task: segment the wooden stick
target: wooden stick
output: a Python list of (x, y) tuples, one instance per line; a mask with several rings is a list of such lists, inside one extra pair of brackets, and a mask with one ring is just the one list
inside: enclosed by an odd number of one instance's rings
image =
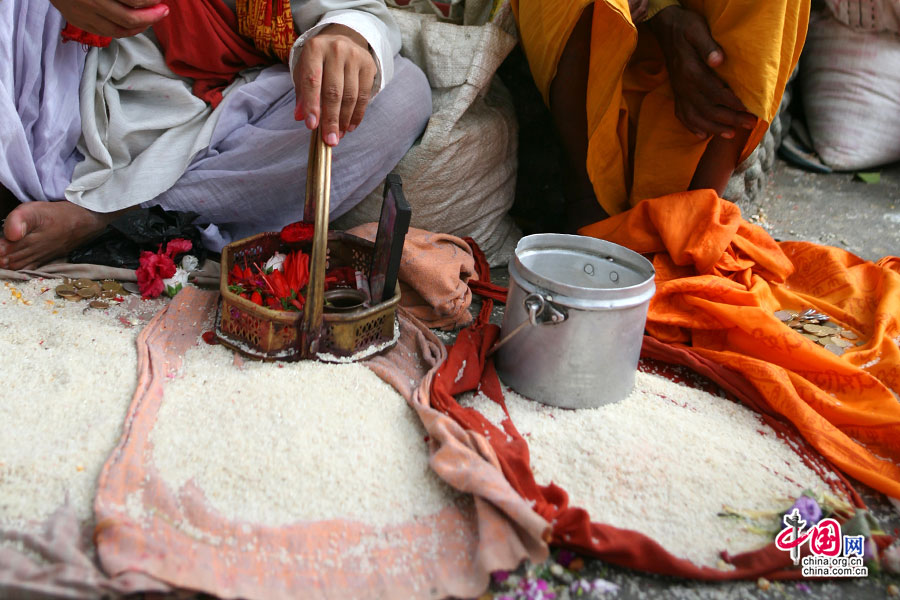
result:
[(323, 313), (330, 196), (331, 148), (323, 142), (321, 130), (317, 129), (316, 133), (311, 143), (311, 155), (315, 153), (314, 160), (310, 160), (310, 168), (307, 175), (308, 187), (308, 195), (306, 208), (308, 212), (310, 198), (315, 202), (314, 218), (315, 228), (311, 254), (310, 277), (308, 286), (301, 329), (303, 343), (302, 354), (304, 358), (312, 358), (316, 353), (323, 322)]

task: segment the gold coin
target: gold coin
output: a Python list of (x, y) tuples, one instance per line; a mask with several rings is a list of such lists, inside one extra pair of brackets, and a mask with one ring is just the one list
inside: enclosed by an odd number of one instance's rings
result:
[(103, 299), (107, 300), (111, 300), (115, 299), (118, 295), (115, 291), (107, 290), (105, 290), (100, 293), (100, 297)]
[(109, 304), (105, 302), (97, 300), (95, 300), (90, 302), (89, 306), (96, 309), (105, 309), (109, 308)]
[(101, 287), (103, 291), (115, 291), (119, 286), (118, 282), (111, 280), (103, 280), (101, 283)]
[(829, 351), (838, 356), (840, 356), (844, 353), (844, 349), (842, 347), (832, 344), (825, 345), (825, 349)]
[(802, 333), (801, 335), (806, 338), (814, 342), (818, 342), (819, 338), (815, 335), (806, 333)]
[(94, 284), (92, 280), (85, 278), (80, 278), (75, 280), (73, 284), (76, 288), (81, 289), (86, 288)]
[(812, 334), (817, 335), (819, 331), (819, 326), (815, 324), (807, 323), (802, 326), (803, 331)]
[(852, 331), (846, 329), (842, 329), (840, 333), (840, 335), (847, 339), (852, 340), (857, 340), (859, 336), (855, 333)]
[(819, 345), (824, 346), (828, 345), (830, 342), (830, 338), (818, 337), (817, 336), (816, 341)]
[(837, 330), (841, 330), (840, 326), (830, 321), (828, 321), (820, 323), (820, 326), (828, 329)]
[(837, 336), (833, 336), (830, 338), (834, 344), (843, 348), (847, 348), (853, 346), (853, 342), (849, 341)]
[(793, 316), (789, 311), (783, 310), (779, 310), (774, 313), (774, 316), (778, 319), (783, 322), (788, 322), (792, 320)]
[(64, 297), (68, 295), (76, 295), (77, 291), (73, 286), (62, 284), (63, 285), (58, 285), (55, 289), (56, 294), (61, 297)]
[(85, 287), (77, 290), (77, 295), (85, 299), (90, 299), (96, 297), (99, 293), (93, 288)]

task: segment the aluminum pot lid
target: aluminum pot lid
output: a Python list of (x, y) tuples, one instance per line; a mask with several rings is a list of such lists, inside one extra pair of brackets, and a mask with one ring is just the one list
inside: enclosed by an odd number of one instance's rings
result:
[(610, 308), (620, 308), (648, 301), (655, 291), (654, 277), (655, 271), (651, 263), (641, 255), (622, 246), (603, 240), (583, 236), (560, 234), (538, 234), (524, 237), (518, 243), (511, 269), (511, 277), (522, 279), (537, 287), (552, 292), (558, 301), (565, 297), (581, 300), (595, 301)]

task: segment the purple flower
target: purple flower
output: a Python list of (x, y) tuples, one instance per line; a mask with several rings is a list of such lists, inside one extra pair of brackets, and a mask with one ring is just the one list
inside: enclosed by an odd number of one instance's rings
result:
[(573, 552), (565, 549), (561, 549), (557, 555), (556, 560), (560, 565), (564, 567), (568, 567), (569, 565), (576, 556)]
[(822, 517), (822, 511), (817, 502), (812, 498), (805, 495), (801, 495), (787, 512), (786, 514), (792, 513), (794, 509), (797, 509), (801, 518), (806, 522), (808, 528), (820, 521)]
[(555, 592), (548, 591), (548, 582), (542, 579), (532, 579), (528, 578), (521, 581), (520, 586), (520, 592), (517, 597), (521, 600), (553, 600), (556, 596)]
[(618, 585), (614, 583), (604, 579), (598, 578), (593, 581), (592, 586), (592, 590), (604, 594), (609, 593), (614, 594), (618, 593), (619, 589)]
[(498, 585), (504, 583), (508, 579), (510, 574), (509, 571), (500, 570), (492, 572), (491, 576), (494, 583)]
[(796, 589), (803, 592), (807, 593), (811, 593), (811, 589), (807, 584), (803, 583), (797, 583), (796, 585)]

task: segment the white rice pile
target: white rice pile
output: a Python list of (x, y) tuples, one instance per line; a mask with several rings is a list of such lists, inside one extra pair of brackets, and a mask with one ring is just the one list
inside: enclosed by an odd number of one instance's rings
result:
[(99, 472), (117, 442), (136, 382), (136, 354), (135, 339), (147, 315), (158, 311), (164, 301), (132, 302), (133, 309), (113, 304), (107, 309), (86, 309), (87, 302), (71, 302), (55, 297), (54, 289), (62, 280), (32, 280), (28, 282), (0, 282), (0, 368), (0, 528), (35, 532), (46, 519), (67, 501), (87, 535), (92, 529), (92, 509)]
[[(754, 412), (734, 402), (646, 373), (637, 373), (634, 391), (626, 400), (597, 409), (573, 410), (554, 408), (526, 399), (509, 390), (504, 393), (511, 420), (528, 443), (533, 471), (538, 484), (556, 483), (569, 493), (570, 505), (587, 509), (592, 521), (638, 531), (654, 539), (673, 554), (703, 566), (722, 567), (720, 552), (726, 549), (732, 554), (757, 549), (773, 539), (760, 527), (777, 527), (777, 516), (773, 514), (770, 522), (719, 516), (723, 509), (773, 512), (784, 510), (806, 488), (824, 492), (828, 487)], [(481, 394), (465, 396), (460, 404), (473, 407), (498, 426), (505, 416), (496, 404)]]
[(429, 469), (425, 432), (414, 412), (396, 391), (358, 363), (334, 365), (306, 361), (277, 364), (246, 361), (241, 368), (234, 366), (232, 353), (220, 346), (202, 345), (186, 353), (182, 375), (166, 384), (163, 402), (151, 436), (153, 462), (167, 485), (176, 492), (192, 481), (214, 509), (228, 519), (276, 527), (296, 522), (335, 519), (357, 520), (375, 526), (404, 523), (437, 512), (454, 502), (456, 494)]

